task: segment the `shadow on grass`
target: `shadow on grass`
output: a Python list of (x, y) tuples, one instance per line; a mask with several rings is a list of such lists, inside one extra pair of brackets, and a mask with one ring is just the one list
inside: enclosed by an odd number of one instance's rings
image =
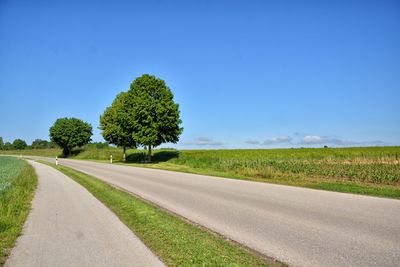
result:
[[(165, 162), (171, 160), (171, 159), (179, 157), (179, 151), (157, 151), (159, 152), (155, 152), (152, 156), (151, 162), (148, 162), (151, 163), (156, 163)], [(128, 163), (144, 163), (142, 164), (148, 163), (146, 160), (147, 154), (144, 152), (134, 152), (136, 153), (129, 154), (126, 159), (127, 164)]]
[(85, 150), (82, 148), (78, 148), (76, 149), (75, 149), (71, 151), (69, 156), (67, 157), (72, 157), (76, 156)]
[(82, 148), (76, 148), (72, 150), (69, 155), (65, 155), (62, 151), (58, 156), (60, 158), (69, 158), (77, 156), (79, 154), (85, 150)]

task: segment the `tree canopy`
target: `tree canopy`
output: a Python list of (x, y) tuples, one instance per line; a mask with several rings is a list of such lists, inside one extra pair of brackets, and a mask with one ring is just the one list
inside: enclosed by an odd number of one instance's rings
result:
[(138, 146), (143, 146), (148, 148), (148, 158), (150, 161), (151, 155), (151, 149), (166, 142), (175, 143), (179, 141), (179, 136), (184, 129), (180, 126), (181, 122), (179, 109), (179, 105), (174, 102), (172, 93), (164, 81), (152, 75), (145, 74), (133, 81), (128, 92), (123, 92), (117, 95), (111, 106), (107, 107), (100, 119), (100, 129), (105, 140), (112, 144), (124, 147), (125, 153), (125, 147)]
[(132, 103), (132, 112), (130, 116), (131, 125), (133, 130), (132, 135), (134, 140), (138, 143), (148, 148), (148, 156), (150, 161), (151, 153), (151, 148), (167, 142), (176, 143), (179, 141), (179, 136), (184, 129), (180, 127), (181, 121), (180, 116), (179, 105), (173, 101), (173, 95), (171, 91), (163, 80), (151, 75), (145, 74), (133, 81), (128, 92)]
[(27, 146), (26, 142), (24, 140), (20, 139), (15, 139), (12, 144), (13, 148), (18, 150), (22, 150), (26, 148)]
[(63, 155), (69, 155), (73, 148), (83, 146), (91, 141), (92, 131), (92, 126), (89, 124), (79, 119), (75, 118), (60, 118), (55, 121), (54, 125), (50, 129), (50, 137), (53, 142), (60, 146), (63, 150)]
[(0, 136), (0, 150), (2, 150), (4, 146), (3, 138)]
[(132, 132), (132, 128), (129, 122), (129, 116), (132, 110), (130, 101), (129, 100), (129, 94), (126, 92), (122, 92), (117, 95), (111, 106), (107, 107), (103, 114), (100, 117), (100, 125), (99, 129), (102, 131), (102, 135), (105, 140), (110, 143), (118, 146), (123, 147), (124, 155), (126, 148), (132, 147), (136, 147), (136, 143), (133, 139)]
[(13, 145), (9, 142), (5, 142), (4, 146), (3, 147), (4, 150), (10, 150), (14, 149)]

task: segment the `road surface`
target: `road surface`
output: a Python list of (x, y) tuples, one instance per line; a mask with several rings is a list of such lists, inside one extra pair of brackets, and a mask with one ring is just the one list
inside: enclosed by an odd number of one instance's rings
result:
[(60, 164), (82, 171), (129, 191), (139, 196), (262, 253), (294, 266), (399, 266), (400, 260), (400, 201), (396, 200), (278, 185), (221, 178), (151, 169), (75, 160), (60, 159)]
[(163, 266), (163, 264), (117, 217), (107, 208), (82, 187), (68, 177), (49, 166), (34, 162), (30, 162), (34, 167), (38, 175), (39, 182), (32, 206), (32, 210), (27, 219), (22, 235), (18, 241), (5, 265), (10, 267), (23, 266), (109, 266)]

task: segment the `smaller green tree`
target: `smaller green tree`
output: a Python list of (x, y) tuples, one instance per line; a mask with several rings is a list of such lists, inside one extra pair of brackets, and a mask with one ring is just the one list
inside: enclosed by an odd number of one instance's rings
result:
[(122, 92), (117, 95), (111, 106), (107, 107), (103, 114), (100, 117), (100, 126), (99, 128), (102, 132), (102, 136), (108, 143), (116, 145), (123, 148), (124, 160), (126, 156), (126, 148), (136, 147), (136, 144), (133, 139), (132, 134), (132, 128), (129, 123), (130, 120), (131, 104), (128, 98), (130, 95), (126, 92)]
[(12, 150), (13, 149), (13, 145), (9, 142), (5, 142), (4, 146), (3, 147), (4, 150)]
[(0, 150), (3, 150), (4, 148), (4, 144), (3, 139), (0, 135)]
[(24, 140), (20, 139), (16, 139), (14, 140), (12, 145), (14, 149), (21, 150), (25, 149), (27, 146), (26, 142)]
[(70, 155), (72, 149), (76, 147), (80, 147), (90, 142), (92, 134), (92, 126), (88, 123), (76, 118), (60, 118), (55, 121), (54, 125), (50, 129), (50, 136), (51, 140), (63, 149), (63, 154), (66, 156)]

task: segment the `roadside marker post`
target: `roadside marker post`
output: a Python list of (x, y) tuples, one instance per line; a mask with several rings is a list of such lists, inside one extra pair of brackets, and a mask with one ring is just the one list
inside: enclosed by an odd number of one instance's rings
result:
[(57, 167), (58, 165), (58, 157), (56, 155), (55, 163)]
[(112, 165), (113, 161), (113, 157), (114, 156), (110, 155), (110, 162)]

